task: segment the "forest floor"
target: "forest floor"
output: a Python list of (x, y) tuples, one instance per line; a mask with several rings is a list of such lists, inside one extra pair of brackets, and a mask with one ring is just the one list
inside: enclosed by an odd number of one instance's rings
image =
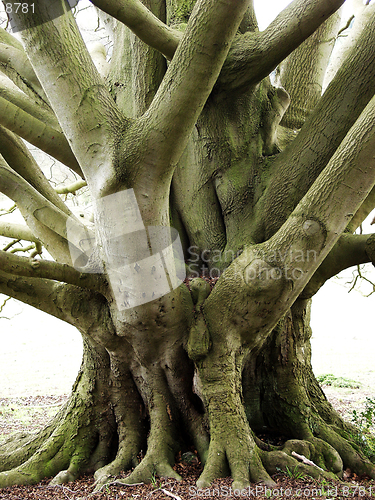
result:
[[(231, 489), (231, 478), (216, 481), (209, 489), (200, 490), (194, 485), (203, 468), (196, 458), (192, 463), (180, 456), (177, 460), (175, 469), (183, 478), (183, 482), (155, 477), (153, 484), (128, 486), (116, 484), (104, 487), (100, 492), (94, 493), (94, 479), (88, 476), (63, 486), (50, 486), (48, 479), (34, 486), (19, 486), (0, 490), (0, 500), (120, 500), (189, 500), (207, 498), (218, 500), (229, 499), (279, 499), (296, 498), (333, 500), (346, 498), (365, 499), (375, 498), (375, 482), (365, 478), (360, 478), (346, 470), (344, 482), (318, 482), (306, 477), (300, 477), (292, 471), (288, 474), (279, 474), (273, 477), (277, 484), (272, 490), (260, 485), (240, 491)], [(36, 431), (45, 425), (67, 399), (67, 395), (60, 396), (43, 396), (4, 398), (0, 399), (0, 442), (13, 433), (21, 430)], [(375, 416), (374, 395), (370, 388), (352, 380), (330, 375), (320, 378), (324, 390), (328, 398), (339, 413), (349, 421), (355, 420), (365, 428)]]

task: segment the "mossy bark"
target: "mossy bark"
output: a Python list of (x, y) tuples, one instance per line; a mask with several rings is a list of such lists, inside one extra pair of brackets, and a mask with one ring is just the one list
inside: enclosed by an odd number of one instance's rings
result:
[[(351, 424), (343, 422), (326, 399), (312, 372), (310, 353), (309, 301), (298, 300), (269, 336), (252, 348), (240, 341), (235, 329), (216, 331), (209, 310), (202, 307), (211, 289), (201, 280), (193, 280), (188, 290), (185, 284), (181, 285), (181, 302), (176, 315), (159, 298), (157, 325), (137, 319), (127, 331), (119, 325), (116, 337), (100, 331), (93, 322), (90, 337), (84, 332), (84, 359), (69, 401), (46, 428), (33, 436), (18, 436), (1, 447), (0, 487), (36, 483), (45, 477), (52, 477), (55, 484), (73, 480), (85, 472), (94, 473), (99, 487), (124, 470), (135, 469), (123, 482), (130, 483), (150, 481), (154, 474), (180, 479), (173, 468), (176, 452), (192, 447), (198, 451), (205, 467), (198, 484), (204, 488), (215, 478), (231, 473), (236, 488), (241, 488), (253, 481), (273, 485), (270, 475), (278, 468), (294, 467), (315, 477), (338, 477), (345, 467), (375, 477), (374, 466), (363, 457), (352, 437), (356, 431)], [(287, 441), (280, 447), (270, 446), (261, 438), (265, 435), (282, 434)], [(298, 463), (292, 455), (293, 451), (304, 455), (325, 471)], [(131, 346), (129, 342), (135, 327), (137, 331), (138, 344)], [(186, 322), (188, 311), (192, 314), (192, 321)], [(191, 342), (202, 337), (201, 349), (198, 342)]]
[[(312, 372), (310, 354), (309, 304), (297, 298), (372, 186), (374, 176), (373, 105), (369, 107), (348, 136), (348, 131), (374, 94), (374, 46), (364, 37), (349, 59), (311, 115), (308, 124), (284, 155), (278, 139), (279, 126), (290, 100), (284, 89), (273, 87), (267, 77), (254, 82), (245, 70), (240, 87), (230, 85), (236, 74), (231, 65), (219, 76), (233, 41), (243, 18), (248, 1), (200, 1), (168, 68), (163, 58), (134, 39), (126, 28), (115, 26), (113, 61), (108, 88), (94, 66), (70, 14), (23, 32), (25, 47), (62, 128), (87, 179), (95, 208), (104, 196), (133, 188), (145, 226), (168, 226), (172, 217), (181, 231), (191, 280), (156, 300), (125, 310), (117, 308), (113, 290), (103, 280), (102, 287), (64, 285), (36, 276), (18, 278), (1, 271), (0, 290), (76, 325), (84, 337), (84, 359), (69, 401), (47, 428), (31, 438), (23, 437), (2, 447), (0, 487), (36, 482), (53, 475), (55, 484), (68, 481), (87, 471), (94, 472), (99, 487), (121, 471), (134, 468), (125, 483), (150, 482), (154, 474), (180, 479), (173, 469), (176, 452), (192, 445), (206, 465), (198, 484), (206, 487), (213, 479), (230, 473), (237, 489), (251, 482), (274, 484), (270, 476), (278, 468), (295, 467), (315, 477), (338, 477), (345, 466), (375, 478), (375, 468), (359, 454), (350, 437), (352, 426), (343, 422), (326, 400)], [(172, 22), (184, 23), (194, 2), (183, 0), (162, 2), (147, 2), (154, 12)], [(65, 219), (60, 213), (64, 231), (58, 231), (46, 216), (31, 227), (47, 244), (53, 230), (69, 255)], [(96, 240), (103, 246), (94, 257), (105, 259), (103, 248), (117, 251), (116, 243), (104, 237), (110, 224), (96, 212)], [(247, 12), (249, 32), (236, 49), (244, 50), (243, 67), (251, 67), (247, 41), (257, 36), (252, 9)], [(270, 447), (255, 434), (282, 432), (288, 440), (282, 447)], [(292, 252), (315, 252), (316, 260), (298, 263)], [(292, 457), (293, 451), (308, 457), (320, 467), (301, 465)], [(327, 53), (318, 51), (309, 70), (326, 65)], [(310, 111), (318, 95), (301, 94), (304, 109)], [(125, 221), (127, 207), (119, 202), (112, 220)], [(307, 3), (311, 7), (318, 2), (296, 2), (296, 26)], [(299, 127), (308, 113), (302, 113), (285, 124)], [(298, 274), (278, 276), (285, 263)], [(207, 273), (213, 279), (210, 283), (199, 277)], [(362, 157), (357, 151), (363, 143), (366, 147)], [(358, 78), (362, 63), (367, 70)], [(303, 55), (309, 60), (309, 43)], [(72, 99), (64, 99), (68, 88)]]

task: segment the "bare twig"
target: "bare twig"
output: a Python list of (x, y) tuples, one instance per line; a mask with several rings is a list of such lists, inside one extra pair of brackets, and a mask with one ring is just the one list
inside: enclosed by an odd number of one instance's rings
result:
[(6, 209), (0, 208), (0, 216), (5, 215), (12, 213), (17, 209), (17, 205), (15, 204), (8, 209)]
[[(11, 298), (12, 297), (8, 297), (8, 298), (4, 300), (4, 301), (0, 307), (0, 313), (1, 313), (6, 305), (6, 304)], [(8, 319), (10, 318), (5, 318)]]
[(63, 485), (55, 484), (57, 485), (48, 485), (47, 488), (60, 488), (67, 499), (70, 500), (71, 497), (69, 496), (68, 495), (65, 490), (66, 490), (72, 493), (76, 493), (74, 491)]
[(76, 194), (76, 191), (82, 188), (87, 186), (87, 185), (86, 181), (82, 180), (78, 180), (78, 181), (68, 186), (67, 186), (60, 188), (56, 188), (56, 192), (59, 194), (70, 194), (68, 193)]
[(358, 280), (359, 279), (363, 279), (362, 280), (367, 282), (371, 285), (373, 289), (369, 294), (365, 295), (362, 293), (365, 297), (368, 297), (375, 293), (375, 283), (362, 274), (361, 266), (357, 264), (357, 273), (354, 277), (354, 271), (353, 274), (353, 279), (351, 282), (347, 282), (347, 284), (352, 284), (348, 292), (349, 294), (356, 287)]
[(182, 500), (180, 496), (175, 495), (167, 490), (163, 488), (160, 488), (160, 489), (164, 494), (173, 498), (176, 500)]
[(20, 242), (20, 239), (15, 239), (12, 241), (3, 248), (3, 251), (7, 251), (14, 245)]
[(23, 252), (25, 253), (31, 250), (34, 250), (36, 245), (32, 244), (25, 247), (21, 247), (12, 249), (10, 252), (11, 253)]
[(293, 456), (301, 461), (305, 464), (308, 465), (313, 466), (322, 471), (323, 472), (325, 472), (324, 469), (323, 469), (310, 460), (305, 457), (304, 455), (300, 455), (293, 451), (292, 452), (292, 456)]

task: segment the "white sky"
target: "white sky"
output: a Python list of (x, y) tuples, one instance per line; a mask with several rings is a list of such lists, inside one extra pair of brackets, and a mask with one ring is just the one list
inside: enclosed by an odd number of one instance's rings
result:
[(258, 19), (259, 29), (262, 30), (276, 17), (278, 13), (286, 7), (292, 1), (288, 0), (254, 0), (254, 6), (256, 13)]

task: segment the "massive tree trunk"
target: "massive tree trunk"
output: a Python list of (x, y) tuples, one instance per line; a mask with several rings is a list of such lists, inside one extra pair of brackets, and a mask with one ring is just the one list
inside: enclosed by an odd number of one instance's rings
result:
[[(48, 2), (40, 1), (34, 16), (14, 15), (30, 62), (20, 69), (9, 58), (3, 69), (16, 85), (28, 78), (33, 83), (21, 98), (8, 81), (7, 106), (22, 109), (30, 125), (49, 122), (44, 134), (25, 129), (17, 114), (1, 118), (1, 191), (16, 202), (30, 229), (22, 228), (22, 238), (43, 243), (56, 262), (18, 257), (8, 252), (0, 252), (0, 290), (76, 326), (84, 338), (84, 358), (69, 401), (47, 428), (35, 436), (19, 436), (1, 447), (0, 486), (38, 482), (47, 475), (56, 483), (72, 480), (87, 471), (94, 472), (99, 487), (123, 470), (135, 468), (124, 482), (150, 481), (154, 473), (179, 479), (173, 468), (176, 452), (194, 446), (205, 466), (198, 484), (206, 487), (214, 478), (231, 473), (235, 488), (245, 487), (250, 481), (274, 484), (270, 476), (277, 468), (296, 467), (316, 477), (338, 477), (346, 466), (375, 478), (375, 469), (352, 440), (353, 428), (341, 420), (326, 399), (313, 375), (310, 356), (309, 300), (326, 280), (348, 266), (374, 260), (374, 237), (350, 234), (372, 208), (375, 177), (374, 99), (375, 89), (375, 45), (367, 42), (375, 23), (373, 7), (363, 34), (321, 98), (320, 92), (339, 21), (334, 13), (344, 1), (295, 1), (261, 34), (257, 29), (252, 2), (199, 0), (192, 13), (193, 2), (147, 1), (156, 18), (139, 2), (92, 1), (115, 20), (110, 26), (114, 44), (110, 70), (106, 82), (97, 72), (71, 15), (58, 0), (52, 10)], [(49, 153), (58, 141), (56, 157), (87, 181), (94, 209), (95, 227), (84, 227), (57, 196), (16, 133)], [(271, 446), (256, 436), (278, 432), (287, 439), (281, 447)], [(186, 263), (186, 280), (174, 271), (180, 242)], [(4, 32), (3, 40), (13, 54), (24, 49)], [(293, 451), (311, 459), (318, 467), (302, 465), (293, 456)], [(11, 225), (2, 229), (6, 237), (18, 237), (21, 228)], [(268, 74), (278, 65), (278, 87), (271, 84)]]

